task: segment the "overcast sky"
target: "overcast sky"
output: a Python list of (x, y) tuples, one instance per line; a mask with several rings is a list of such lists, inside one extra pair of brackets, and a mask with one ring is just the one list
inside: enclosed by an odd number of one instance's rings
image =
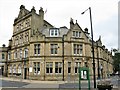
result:
[(8, 40), (12, 37), (13, 29), (13, 25), (14, 19), (18, 16), (19, 10), (20, 5), (25, 5), (25, 8), (29, 10), (34, 6), (36, 10), (37, 14), (41, 6), (42, 8), (43, 6), (44, 11), (46, 11), (44, 19), (56, 27), (67, 26), (69, 29), (69, 24), (70, 18), (73, 18), (75, 23), (77, 19), (77, 21), (82, 29), (86, 28), (86, 26), (89, 30), (90, 33), (90, 24), (89, 11), (88, 11), (83, 15), (81, 15), (82, 12), (88, 8), (91, 7), (92, 13), (93, 31), (94, 36), (94, 40), (97, 40), (101, 35), (102, 43), (102, 44), (106, 46), (109, 50), (112, 48), (118, 48), (118, 1), (120, 0), (0, 0), (0, 45), (1, 47), (3, 43), (4, 44), (8, 45)]

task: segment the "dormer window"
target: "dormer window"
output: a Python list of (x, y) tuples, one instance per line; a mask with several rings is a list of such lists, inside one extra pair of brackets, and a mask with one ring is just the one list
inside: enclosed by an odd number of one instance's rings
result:
[(59, 34), (59, 29), (57, 28), (53, 28), (51, 29), (50, 30), (50, 36), (58, 36)]
[(81, 37), (81, 32), (77, 31), (73, 31), (73, 37)]

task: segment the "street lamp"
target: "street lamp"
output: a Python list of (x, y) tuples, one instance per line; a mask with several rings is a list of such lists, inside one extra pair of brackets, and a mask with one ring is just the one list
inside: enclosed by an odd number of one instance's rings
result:
[(97, 45), (97, 59), (98, 71), (98, 79), (100, 79), (100, 66), (99, 57), (98, 46), (98, 42), (96, 43)]
[(63, 61), (62, 59), (63, 67), (63, 79), (62, 79), (64, 82), (64, 36), (63, 34), (62, 41), (62, 57)]
[(91, 29), (91, 33), (92, 43), (92, 49), (93, 61), (93, 74), (94, 84), (94, 88), (96, 88), (96, 83), (95, 70), (95, 66), (94, 53), (94, 47), (93, 34), (92, 21), (91, 8), (90, 6), (88, 9), (87, 9), (83, 12), (80, 14), (84, 14), (89, 8), (90, 18)]

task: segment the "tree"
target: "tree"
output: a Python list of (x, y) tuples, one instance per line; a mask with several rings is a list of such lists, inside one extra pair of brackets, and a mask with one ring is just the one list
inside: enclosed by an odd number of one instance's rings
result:
[(113, 62), (114, 72), (117, 73), (115, 72), (120, 71), (120, 52), (116, 52), (113, 57)]

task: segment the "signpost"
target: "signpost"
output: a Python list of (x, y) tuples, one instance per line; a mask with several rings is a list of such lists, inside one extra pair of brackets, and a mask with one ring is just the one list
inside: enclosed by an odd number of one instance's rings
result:
[(89, 68), (85, 67), (79, 67), (79, 90), (81, 90), (81, 80), (88, 80), (88, 90), (90, 90), (90, 81)]

